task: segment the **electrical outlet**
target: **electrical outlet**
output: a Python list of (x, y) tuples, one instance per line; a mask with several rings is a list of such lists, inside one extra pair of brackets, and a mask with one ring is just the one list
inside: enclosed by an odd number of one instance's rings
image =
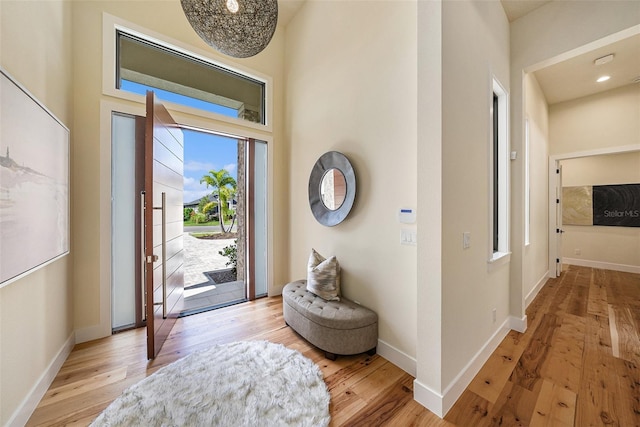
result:
[(494, 323), (496, 322), (497, 318), (497, 309), (494, 308), (492, 311), (492, 319)]
[(581, 255), (581, 249), (576, 248), (574, 251), (575, 255)]

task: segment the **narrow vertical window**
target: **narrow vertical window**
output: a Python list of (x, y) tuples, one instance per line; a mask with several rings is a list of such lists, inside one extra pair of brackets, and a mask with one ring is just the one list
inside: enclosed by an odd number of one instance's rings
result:
[(525, 206), (524, 210), (525, 216), (525, 245), (530, 245), (530, 196), (531, 192), (530, 187), (530, 130), (529, 119), (525, 118), (525, 151), (524, 155), (525, 179)]
[(494, 79), (491, 104), (491, 116), (490, 161), (491, 165), (490, 170), (490, 208), (491, 228), (489, 245), (490, 251), (490, 260), (494, 261), (509, 255), (509, 219), (508, 215), (509, 197), (508, 126), (508, 112), (507, 93), (498, 82)]
[(499, 207), (500, 191), (499, 180), (500, 176), (499, 165), (500, 161), (499, 160), (499, 109), (498, 96), (494, 91), (493, 96), (493, 112), (492, 117), (493, 135), (492, 139), (493, 153), (493, 203), (493, 251), (494, 253), (499, 251), (499, 229), (500, 222)]

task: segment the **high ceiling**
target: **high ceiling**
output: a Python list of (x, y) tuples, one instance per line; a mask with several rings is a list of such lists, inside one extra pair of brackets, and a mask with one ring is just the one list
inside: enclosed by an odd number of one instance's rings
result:
[(278, 26), (286, 26), (294, 15), (295, 15), (302, 5), (304, 4), (305, 0), (278, 0)]
[[(634, 79), (640, 76), (640, 34), (616, 42), (534, 72), (549, 104), (553, 104), (609, 90), (633, 83)], [(551, 2), (560, 0), (500, 0), (509, 21), (512, 22), (541, 7)], [(300, 8), (308, 0), (279, 0), (279, 25), (286, 26)], [(611, 53), (615, 54), (612, 62), (603, 65), (595, 66), (594, 60)], [(596, 83), (596, 79), (603, 74), (610, 75), (611, 79), (603, 83)], [(577, 1), (589, 1), (587, 0), (573, 0)]]
[[(547, 3), (553, 0), (500, 0), (502, 4), (508, 19), (511, 22)], [(306, 0), (278, 0), (279, 12), (279, 16), (278, 25), (286, 26), (290, 20), (295, 14)]]
[(510, 23), (511, 22), (521, 17), (538, 8), (551, 1), (552, 0), (501, 0), (504, 9), (508, 19)]

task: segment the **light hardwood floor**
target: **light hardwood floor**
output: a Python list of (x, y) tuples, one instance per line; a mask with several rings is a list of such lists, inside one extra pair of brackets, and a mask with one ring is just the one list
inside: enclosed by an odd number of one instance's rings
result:
[(147, 363), (144, 329), (125, 332), (104, 339), (77, 345), (65, 363), (27, 425), (87, 425), (126, 388), (165, 365), (195, 351), (218, 343), (263, 339), (283, 344), (301, 352), (321, 366), (331, 397), (332, 426), (578, 426), (640, 426), (640, 341), (640, 275), (576, 267), (570, 267), (560, 278), (550, 280), (527, 310), (529, 325), (527, 333), (510, 332), (445, 418), (441, 420), (413, 400), (413, 378), (380, 356), (357, 355), (328, 360), (283, 323), (281, 298), (268, 298), (180, 319), (156, 360)]
[(638, 332), (640, 328), (640, 275), (571, 266), (559, 278), (549, 280), (543, 289), (527, 309), (528, 328), (525, 334), (510, 332), (466, 390), (446, 418), (459, 425), (488, 426), (498, 425), (519, 426), (640, 426), (640, 344)]

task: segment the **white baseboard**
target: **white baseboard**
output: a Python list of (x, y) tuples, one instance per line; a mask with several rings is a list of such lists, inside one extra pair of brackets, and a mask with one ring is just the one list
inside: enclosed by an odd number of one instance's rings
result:
[(443, 407), (444, 397), (439, 393), (431, 389), (427, 386), (423, 384), (416, 379), (414, 382), (414, 400), (415, 400), (430, 411), (437, 415), (438, 417), (442, 418), (446, 415), (446, 411), (443, 411)]
[(441, 394), (431, 389), (417, 380), (414, 381), (414, 399), (419, 403), (440, 417), (443, 418), (455, 403), (491, 355), (496, 349), (514, 325), (526, 327), (526, 316), (522, 319), (518, 319), (511, 317), (507, 318), (503, 323), (450, 384), (445, 388), (443, 393)]
[(31, 416), (48, 389), (57, 374), (71, 352), (75, 344), (75, 333), (72, 333), (63, 345), (42, 375), (22, 402), (10, 418), (7, 425), (10, 426), (24, 426)]
[(522, 333), (526, 332), (528, 323), (528, 319), (526, 315), (519, 319), (511, 315), (508, 319), (510, 329)]
[(93, 326), (77, 329), (75, 333), (75, 337), (76, 343), (82, 343), (106, 337), (111, 335), (111, 331), (109, 327), (101, 324)]
[(525, 308), (529, 306), (530, 304), (535, 298), (539, 292), (546, 283), (549, 278), (549, 276), (550, 272), (548, 270), (539, 280), (532, 290), (529, 293), (525, 298)]
[(417, 373), (417, 366), (416, 359), (397, 349), (384, 341), (379, 339), (377, 349), (377, 354), (384, 358), (409, 374), (415, 378)]
[(640, 274), (640, 266), (627, 265), (588, 260), (568, 258), (563, 258), (563, 263), (572, 265), (588, 267), (600, 269), (611, 270), (631, 273), (635, 273)]

